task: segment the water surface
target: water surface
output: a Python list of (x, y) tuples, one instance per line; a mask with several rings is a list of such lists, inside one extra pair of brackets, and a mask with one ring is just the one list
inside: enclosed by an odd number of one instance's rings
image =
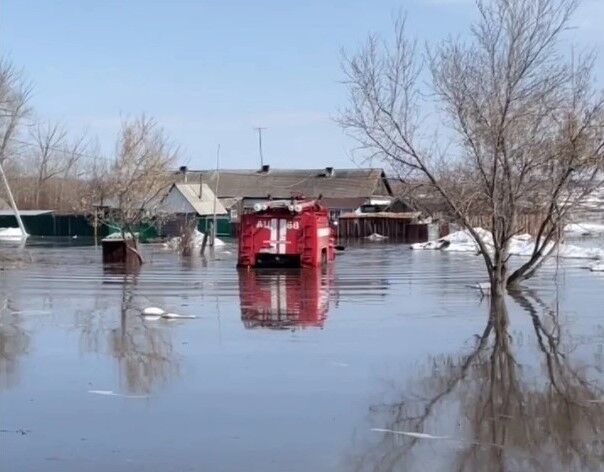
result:
[[(69, 240), (59, 244), (33, 240), (24, 249), (0, 247), (4, 263), (0, 283), (0, 469), (10, 471), (214, 471), (583, 470), (600, 470), (604, 455), (603, 357), (604, 329), (602, 322), (604, 276), (584, 270), (585, 260), (548, 264), (523, 294), (511, 297), (495, 312), (489, 310), (489, 301), (469, 285), (485, 281), (481, 259), (472, 255), (413, 251), (402, 245), (364, 244), (346, 250), (329, 269), (321, 271), (236, 271), (233, 245), (206, 258), (183, 259), (154, 245), (145, 248), (148, 261), (137, 274), (101, 265), (99, 249)], [(149, 321), (140, 316), (141, 308), (156, 306), (197, 319)]]

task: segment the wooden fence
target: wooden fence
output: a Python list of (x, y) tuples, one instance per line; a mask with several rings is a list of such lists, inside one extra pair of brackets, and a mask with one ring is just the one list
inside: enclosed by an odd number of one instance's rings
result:
[(357, 217), (343, 217), (339, 219), (337, 229), (337, 235), (339, 239), (360, 239), (365, 238), (373, 234), (377, 234), (388, 237), (390, 240), (408, 243), (423, 242), (428, 240), (429, 225), (414, 223), (412, 218), (398, 218), (378, 216), (362, 216)]

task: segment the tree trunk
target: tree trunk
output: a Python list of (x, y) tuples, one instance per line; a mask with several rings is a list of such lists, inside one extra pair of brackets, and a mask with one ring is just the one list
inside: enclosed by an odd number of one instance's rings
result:
[(137, 239), (133, 236), (132, 240), (131, 238), (132, 243), (133, 244), (131, 244), (127, 242), (126, 246), (128, 250), (135, 254), (138, 260), (139, 264), (143, 264), (144, 260), (141, 254), (138, 249), (138, 244)]
[(494, 248), (493, 263), (493, 268), (490, 274), (491, 288), (491, 296), (493, 297), (505, 295), (508, 279), (508, 265), (507, 267), (508, 251), (507, 244), (504, 243), (504, 247), (500, 248)]

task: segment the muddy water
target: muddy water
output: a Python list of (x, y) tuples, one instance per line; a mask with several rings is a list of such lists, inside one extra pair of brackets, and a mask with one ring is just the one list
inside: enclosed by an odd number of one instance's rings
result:
[[(601, 470), (604, 457), (604, 317), (604, 277), (581, 269), (581, 260), (548, 265), (525, 293), (490, 311), (489, 301), (468, 285), (485, 281), (478, 256), (409, 251), (405, 246), (374, 244), (347, 249), (326, 271), (237, 272), (231, 245), (207, 259), (184, 260), (159, 248), (146, 247), (149, 262), (136, 274), (100, 266), (100, 252), (94, 247), (31, 241), (25, 250), (0, 248), (6, 262), (0, 280), (0, 471), (257, 471)], [(144, 320), (139, 310), (150, 305), (197, 318), (184, 320)]]

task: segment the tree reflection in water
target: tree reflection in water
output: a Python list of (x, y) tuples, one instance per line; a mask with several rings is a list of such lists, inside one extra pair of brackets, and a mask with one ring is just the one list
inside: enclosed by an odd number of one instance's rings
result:
[(140, 307), (136, 306), (134, 299), (134, 292), (137, 282), (137, 273), (124, 274), (120, 312), (120, 325), (110, 330), (108, 334), (108, 342), (110, 353), (117, 361), (119, 366), (121, 387), (132, 393), (150, 393), (154, 387), (167, 381), (179, 373), (179, 364), (173, 348), (170, 329), (166, 329), (165, 322), (153, 322), (153, 324), (144, 321), (140, 315)]
[[(458, 358), (440, 357), (431, 359), (430, 376), (414, 381), (401, 400), (391, 404), (374, 406), (369, 410), (373, 427), (393, 431), (382, 433), (379, 441), (351, 458), (350, 470), (392, 471), (405, 470), (429, 470), (431, 461), (440, 459), (450, 452), (444, 462), (447, 470), (467, 471), (472, 470), (509, 471), (601, 470), (604, 459), (604, 394), (601, 384), (590, 378), (590, 366), (571, 361), (568, 351), (569, 345), (562, 343), (563, 334), (557, 310), (549, 309), (534, 293), (513, 293), (514, 300), (524, 308), (531, 318), (543, 372), (543, 376), (531, 379), (528, 370), (514, 357), (514, 340), (508, 329), (508, 314), (504, 299), (492, 300), (488, 323), (469, 354)], [(445, 428), (448, 439), (433, 440), (405, 435), (400, 432), (416, 432), (440, 435)]]

